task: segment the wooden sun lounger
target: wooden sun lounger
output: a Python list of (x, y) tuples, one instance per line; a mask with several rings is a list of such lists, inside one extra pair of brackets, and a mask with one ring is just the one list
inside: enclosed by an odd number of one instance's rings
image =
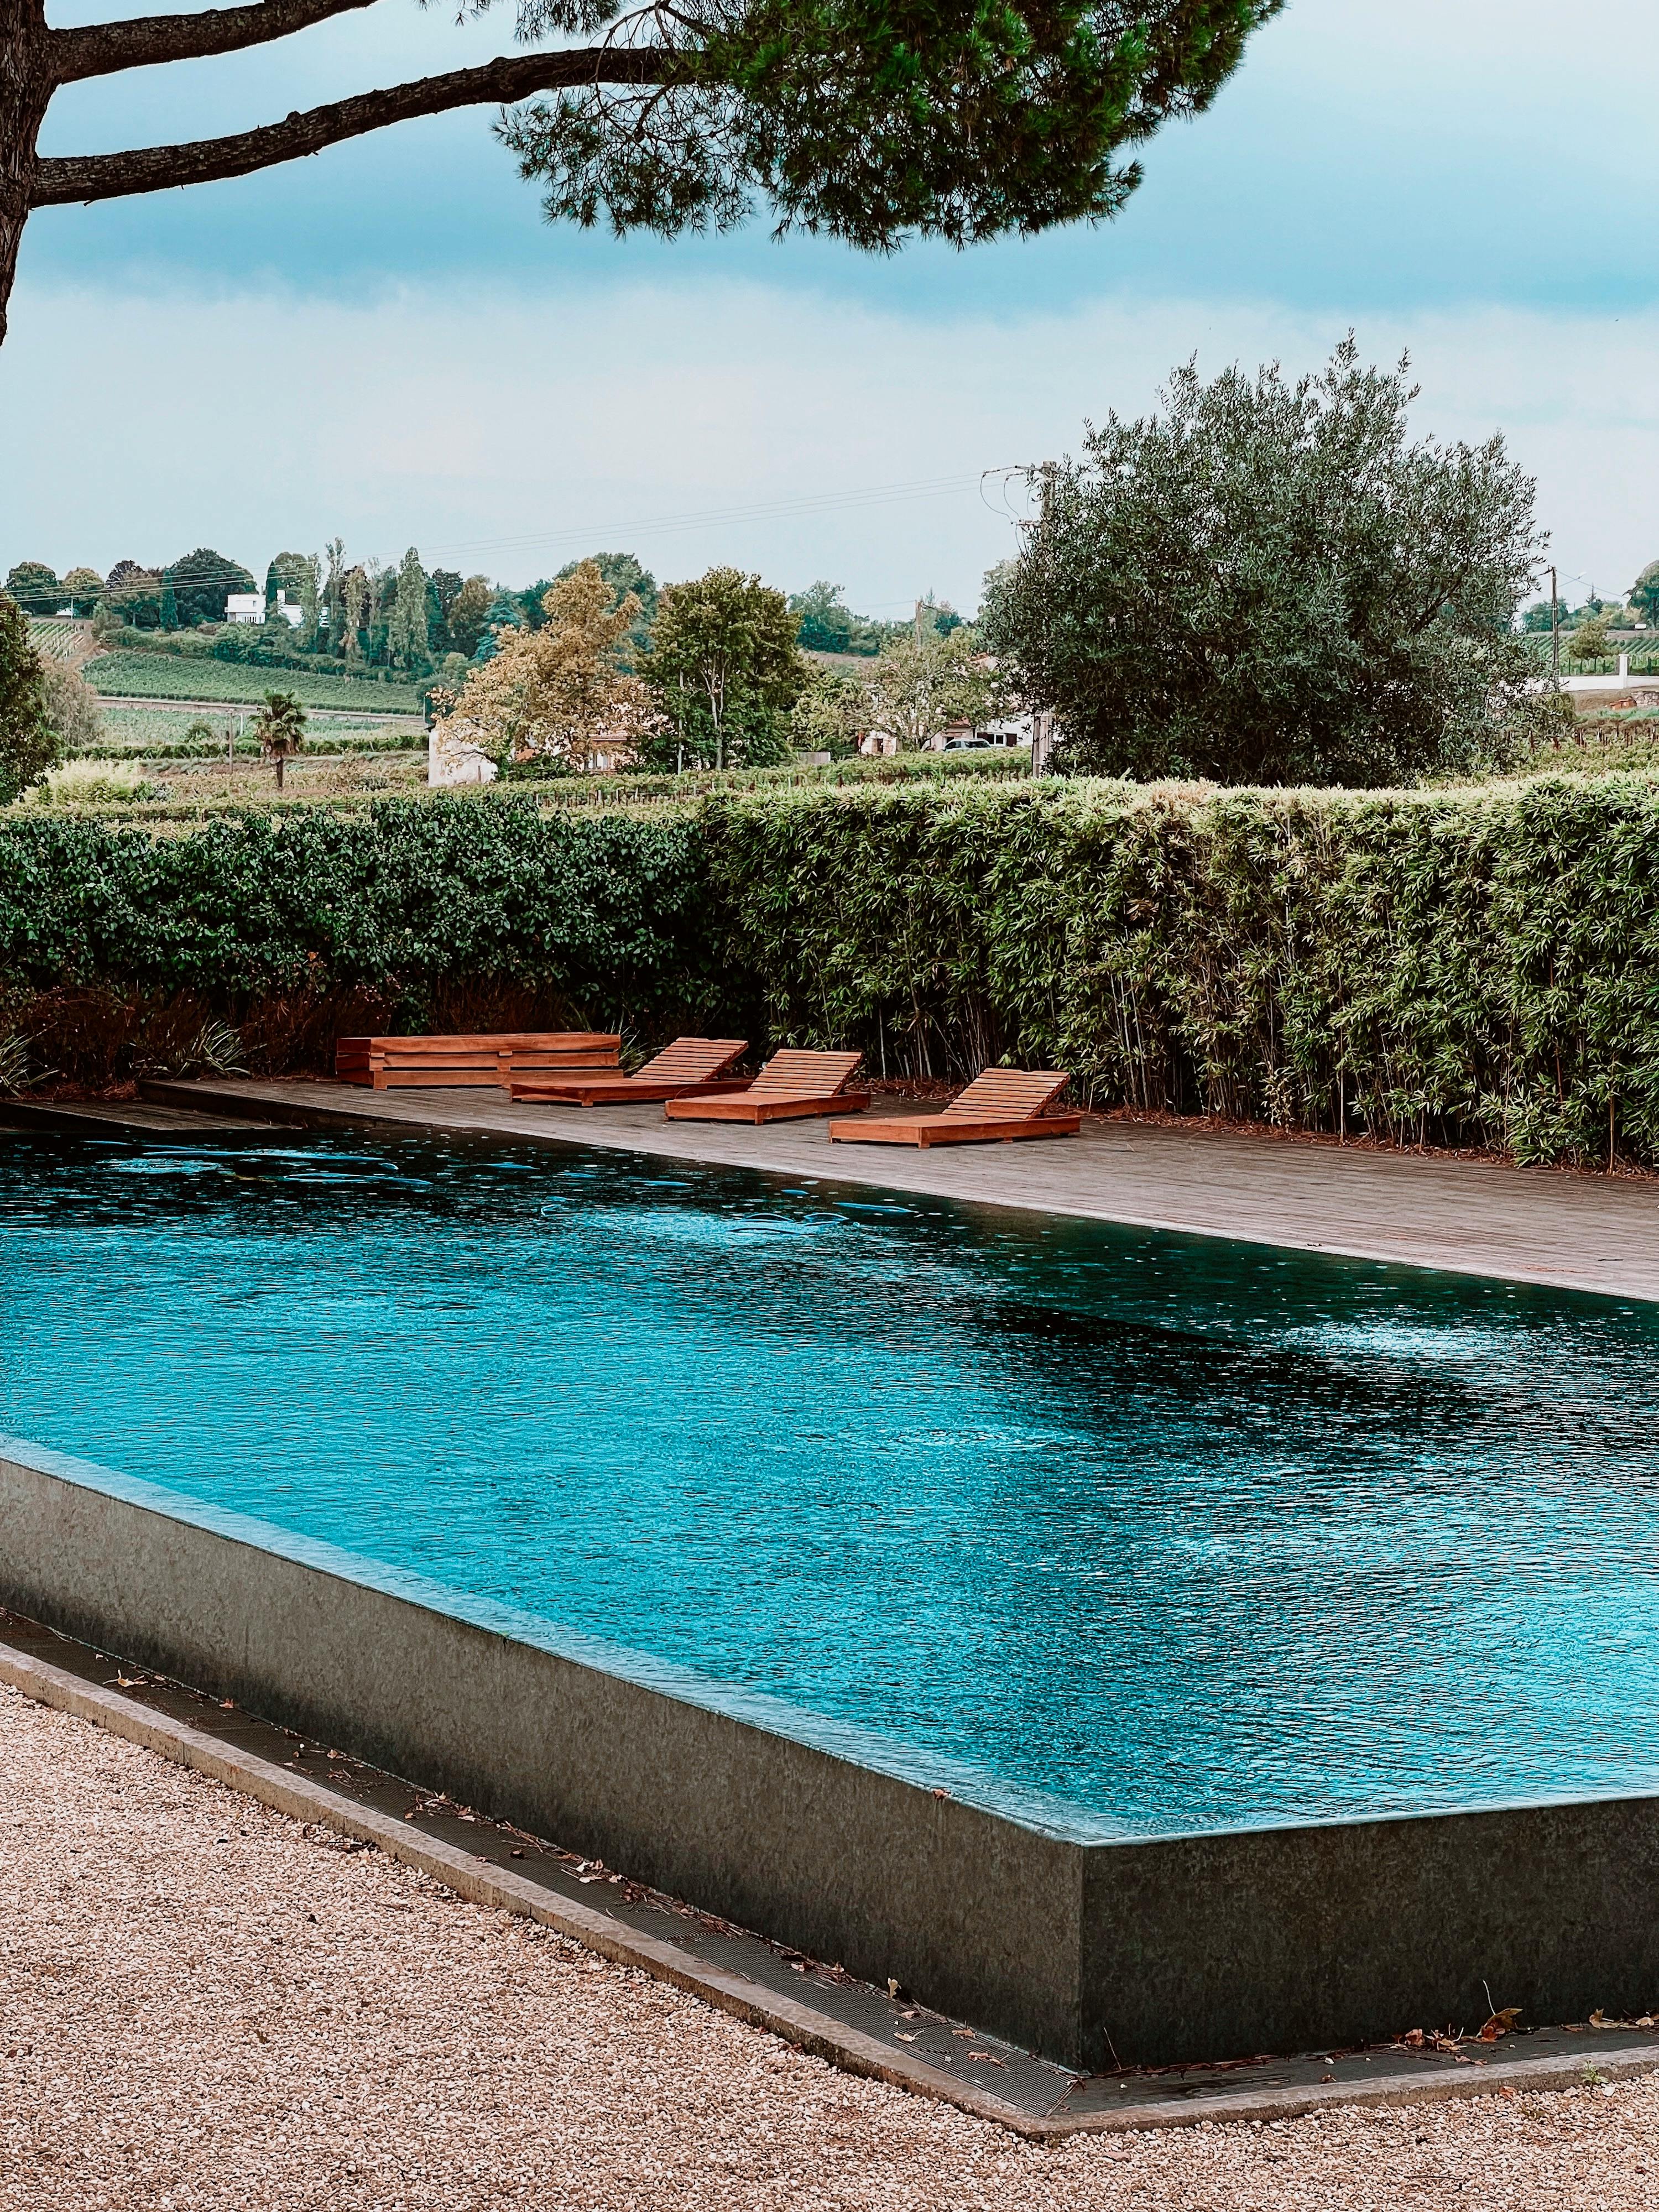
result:
[(620, 1036), (590, 1032), (522, 1032), (416, 1036), (342, 1037), (337, 1042), (336, 1079), (374, 1088), (507, 1086), (514, 1072), (603, 1072), (618, 1067)]
[(1063, 1136), (1078, 1133), (1082, 1116), (1075, 1112), (1050, 1113), (1044, 1110), (1065, 1089), (1070, 1077), (1064, 1073), (993, 1068), (985, 1071), (939, 1114), (884, 1117), (860, 1122), (830, 1122), (830, 1140), (906, 1144), (926, 1148), (935, 1145)]
[(754, 1081), (739, 1094), (716, 1097), (686, 1097), (665, 1102), (665, 1115), (672, 1119), (744, 1121), (757, 1125), (775, 1120), (810, 1117), (842, 1110), (860, 1111), (869, 1105), (869, 1093), (848, 1090), (861, 1064), (862, 1055), (856, 1052), (821, 1052), (787, 1049), (775, 1054)]
[(612, 1075), (562, 1076), (554, 1072), (521, 1079), (515, 1073), (508, 1086), (513, 1100), (590, 1107), (630, 1103), (660, 1103), (686, 1096), (705, 1096), (748, 1091), (750, 1079), (731, 1076), (731, 1067), (747, 1048), (747, 1041), (682, 1036), (661, 1051), (632, 1076)]

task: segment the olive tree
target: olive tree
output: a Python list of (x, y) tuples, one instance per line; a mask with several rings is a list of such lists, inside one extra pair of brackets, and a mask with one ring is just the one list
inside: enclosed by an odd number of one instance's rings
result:
[(517, 0), (516, 42), (536, 50), (374, 90), (197, 143), (46, 157), (37, 145), (54, 94), (79, 82), (263, 46), (369, 4), (369, 0), (274, 0), (61, 28), (47, 25), (45, 0), (0, 0), (0, 341), (25, 224), (34, 210), (137, 195), (247, 174), (402, 121), (471, 105), (506, 106), (497, 132), (543, 192), (549, 217), (665, 235), (733, 226), (763, 206), (781, 228), (821, 233), (884, 251), (916, 234), (965, 241), (1113, 216), (1139, 179), (1118, 156), (1172, 117), (1202, 110), (1237, 64), (1249, 35), (1284, 0)]
[(1528, 711), (1524, 689), (1534, 666), (1511, 624), (1544, 544), (1534, 524), (1534, 482), (1509, 460), (1500, 435), (1476, 446), (1410, 439), (1407, 363), (1389, 372), (1361, 365), (1350, 337), (1322, 373), (1290, 381), (1274, 363), (1250, 376), (1235, 368), (1206, 383), (1191, 363), (1172, 376), (1157, 413), (1088, 427), (1083, 455), (1048, 471), (1042, 508), (1018, 558), (988, 579), (981, 635), (1014, 667), (1028, 703), (1056, 714), (1063, 764), (1138, 777), (1194, 775), (1229, 781), (1383, 784), (1492, 757)]

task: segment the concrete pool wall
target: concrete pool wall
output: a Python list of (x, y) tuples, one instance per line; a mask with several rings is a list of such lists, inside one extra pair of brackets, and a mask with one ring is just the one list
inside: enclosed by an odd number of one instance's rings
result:
[(1169, 2063), (1382, 2039), (1413, 2026), (1479, 2026), (1492, 1999), (1536, 2023), (1650, 2010), (1659, 1997), (1659, 1795), (1127, 1842), (1072, 1841), (459, 1615), (372, 1563), (43, 1449), (8, 1443), (0, 1455), (0, 1601), (70, 1634), (208, 1690), (872, 1980), (897, 1979), (923, 2001), (1080, 2069)]

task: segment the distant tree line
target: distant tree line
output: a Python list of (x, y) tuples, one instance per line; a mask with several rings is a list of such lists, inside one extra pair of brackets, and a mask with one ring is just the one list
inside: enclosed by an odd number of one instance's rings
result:
[[(469, 665), (489, 660), (504, 630), (537, 632), (546, 621), (545, 594), (582, 565), (575, 561), (520, 589), (441, 567), (428, 572), (413, 546), (395, 564), (349, 557), (337, 537), (319, 554), (283, 550), (269, 560), (264, 577), (264, 620), (227, 623), (227, 599), (259, 591), (254, 573), (213, 548), (199, 547), (167, 564), (122, 559), (105, 575), (83, 564), (58, 575), (46, 562), (22, 560), (12, 567), (3, 588), (27, 614), (92, 619), (112, 643), (121, 631), (147, 634), (128, 644), (170, 640), (222, 659), (273, 667), (308, 667), (331, 661), (389, 672), (416, 682), (439, 676), (453, 690)], [(792, 642), (813, 653), (872, 657), (913, 632), (915, 623), (875, 621), (848, 607), (840, 586), (821, 580), (782, 602), (793, 623)], [(618, 605), (631, 594), (638, 605), (617, 649), (624, 665), (647, 649), (661, 595), (656, 579), (631, 552), (602, 552), (590, 556)], [(930, 598), (921, 604), (920, 628), (930, 635), (948, 636), (963, 620), (951, 607)]]
[[(735, 567), (716, 565), (697, 578), (659, 587), (629, 556), (599, 556), (563, 569), (528, 610), (500, 597), (487, 611), (485, 632), (459, 684), (434, 686), (442, 744), (492, 759), (504, 773), (538, 775), (603, 767), (665, 769), (767, 766), (802, 750), (843, 755), (877, 730), (913, 750), (953, 723), (1000, 712), (1003, 689), (971, 632), (950, 610), (924, 607), (922, 619), (891, 628), (881, 651), (848, 667), (811, 657), (800, 604)], [(814, 586), (819, 607), (838, 603), (836, 586)]]
[(963, 624), (963, 618), (946, 602), (938, 602), (930, 596), (918, 604), (915, 619), (881, 622), (855, 614), (844, 602), (842, 586), (821, 580), (789, 599), (789, 608), (799, 618), (799, 643), (808, 652), (843, 656), (873, 656), (920, 629), (927, 633), (945, 635)]
[[(413, 547), (395, 565), (349, 558), (337, 537), (321, 556), (281, 553), (266, 567), (262, 623), (218, 626), (227, 590), (250, 588), (249, 573), (205, 548), (161, 570), (125, 561), (108, 577), (20, 562), (7, 582), (18, 604), (43, 612), (90, 605), (96, 625), (126, 636), (197, 623), (198, 649), (240, 659), (392, 671), (422, 686), (444, 730), (513, 775), (593, 767), (758, 766), (800, 750), (843, 752), (873, 732), (911, 748), (949, 728), (1027, 712), (1050, 719), (1059, 769), (1133, 779), (1375, 787), (1498, 768), (1559, 730), (1567, 700), (1540, 678), (1536, 636), (1548, 605), (1532, 603), (1547, 544), (1534, 520), (1535, 488), (1495, 434), (1476, 445), (1413, 437), (1408, 365), (1368, 367), (1349, 336), (1321, 372), (1291, 380), (1275, 363), (1201, 380), (1193, 362), (1174, 372), (1154, 413), (1133, 419), (1109, 411), (1087, 431), (1081, 456), (1048, 465), (1017, 556), (990, 574), (975, 624), (929, 599), (905, 624), (858, 617), (836, 585), (821, 580), (792, 598), (732, 566), (661, 586), (634, 555), (599, 553), (520, 592), (423, 564)], [(1659, 622), (1659, 562), (1650, 563), (1617, 605), (1597, 596), (1561, 613), (1566, 655), (1594, 663), (1620, 622)]]

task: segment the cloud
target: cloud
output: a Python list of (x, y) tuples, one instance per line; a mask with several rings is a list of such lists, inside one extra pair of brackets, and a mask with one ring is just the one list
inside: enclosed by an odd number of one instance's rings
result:
[[(297, 290), (355, 299), (384, 280), (761, 284), (848, 297), (908, 315), (1078, 305), (1111, 288), (1172, 299), (1257, 295), (1316, 307), (1336, 297), (1402, 310), (1480, 299), (1541, 307), (1639, 307), (1656, 298), (1643, 222), (1659, 188), (1659, 143), (1651, 112), (1659, 27), (1654, 0), (1598, 0), (1589, 60), (1571, 41), (1559, 0), (1300, 0), (1262, 27), (1211, 111), (1163, 127), (1139, 152), (1146, 179), (1120, 221), (955, 251), (924, 243), (884, 262), (819, 239), (772, 244), (764, 218), (730, 236), (662, 240), (544, 224), (538, 195), (491, 134), (487, 108), (421, 119), (248, 178), (99, 205), (45, 210), (29, 224), (23, 265), (40, 280), (249, 283), (261, 270)], [(382, 0), (266, 48), (87, 81), (60, 91), (48, 114), (45, 150), (59, 154), (212, 135), (423, 70), (451, 69), (512, 46), (507, 10), (457, 24), (455, 9)], [(53, 21), (102, 18), (109, 0), (54, 0)]]
[[(429, 561), (526, 581), (586, 549), (626, 544), (666, 577), (732, 559), (793, 589), (822, 574), (846, 585), (858, 605), (895, 611), (930, 587), (970, 606), (985, 568), (1013, 549), (1013, 525), (980, 495), (978, 471), (1074, 449), (1085, 416), (1146, 408), (1170, 365), (1196, 351), (1203, 369), (1279, 356), (1291, 368), (1315, 366), (1352, 320), (1366, 356), (1388, 361), (1409, 348), (1423, 388), (1419, 428), (1473, 440), (1499, 426), (1540, 482), (1540, 511), (1566, 574), (1623, 586), (1659, 548), (1644, 489), (1659, 465), (1659, 313), (1612, 317), (1480, 307), (1404, 315), (1118, 295), (1056, 313), (960, 314), (947, 321), (750, 283), (587, 288), (554, 299), (504, 287), (407, 289), (359, 306), (255, 290), (210, 300), (35, 283), (21, 289), (0, 372), (0, 465), (7, 484), (0, 560), (163, 559), (207, 542), (258, 568), (277, 546), (313, 545), (338, 531), (355, 550), (393, 557), (412, 541)], [(836, 504), (862, 491), (921, 487), (860, 504)]]

